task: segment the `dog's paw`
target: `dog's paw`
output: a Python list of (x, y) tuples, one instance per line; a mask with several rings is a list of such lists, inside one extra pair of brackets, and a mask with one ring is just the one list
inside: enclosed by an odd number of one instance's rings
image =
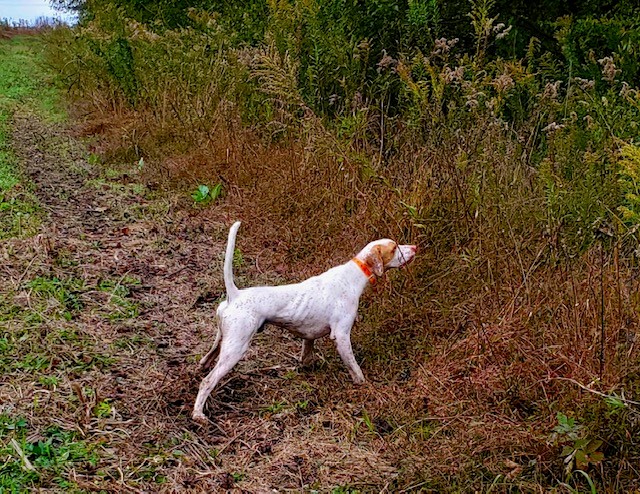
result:
[(209, 421), (203, 413), (199, 412), (194, 412), (192, 415), (192, 420), (197, 423), (201, 425), (208, 425)]
[(362, 376), (352, 376), (353, 383), (356, 385), (361, 385), (365, 383), (366, 381), (366, 379)]
[(303, 369), (309, 369), (315, 366), (316, 360), (313, 356), (302, 359), (300, 362), (300, 367)]

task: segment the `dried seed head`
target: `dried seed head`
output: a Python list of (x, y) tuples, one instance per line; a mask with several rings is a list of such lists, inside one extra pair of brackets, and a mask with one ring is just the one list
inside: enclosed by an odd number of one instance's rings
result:
[(616, 68), (615, 64), (612, 57), (605, 57), (597, 61), (602, 67), (602, 74), (604, 79), (611, 83), (613, 83), (617, 74), (621, 72), (620, 70)]

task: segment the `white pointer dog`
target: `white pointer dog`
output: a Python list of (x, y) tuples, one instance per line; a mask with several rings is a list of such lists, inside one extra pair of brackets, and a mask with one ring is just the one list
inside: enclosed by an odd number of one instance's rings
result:
[(236, 237), (241, 222), (235, 222), (230, 230), (224, 264), (224, 280), (228, 299), (222, 302), (217, 309), (218, 331), (212, 348), (200, 361), (200, 367), (208, 371), (215, 358), (219, 355), (216, 365), (200, 384), (192, 416), (195, 421), (206, 423), (203, 407), (208, 396), (221, 379), (229, 372), (244, 355), (254, 334), (266, 323), (286, 328), (303, 340), (301, 361), (304, 366), (313, 360), (314, 340), (328, 335), (335, 341), (337, 349), (355, 384), (362, 384), (365, 379), (352, 351), (350, 334), (357, 312), (359, 299), (368, 283), (372, 283), (388, 269), (403, 266), (415, 257), (416, 245), (399, 245), (388, 239), (377, 240), (370, 243), (348, 262), (297, 284), (253, 287), (239, 290), (233, 280), (232, 264)]

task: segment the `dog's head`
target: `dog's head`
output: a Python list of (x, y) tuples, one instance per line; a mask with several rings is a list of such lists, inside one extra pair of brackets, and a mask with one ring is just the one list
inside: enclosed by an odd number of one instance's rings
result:
[(366, 264), (377, 277), (382, 276), (386, 270), (403, 266), (413, 260), (417, 250), (417, 246), (413, 245), (399, 245), (391, 239), (381, 239), (369, 243), (356, 257)]

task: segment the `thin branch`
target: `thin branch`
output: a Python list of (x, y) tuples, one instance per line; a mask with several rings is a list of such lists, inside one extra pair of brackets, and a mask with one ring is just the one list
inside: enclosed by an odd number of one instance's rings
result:
[(622, 401), (626, 406), (631, 405), (640, 406), (640, 402), (635, 401), (631, 400), (615, 395), (611, 395), (594, 390), (573, 379), (569, 378), (557, 377), (551, 380), (559, 380), (568, 381), (578, 386), (584, 390), (602, 397)]

